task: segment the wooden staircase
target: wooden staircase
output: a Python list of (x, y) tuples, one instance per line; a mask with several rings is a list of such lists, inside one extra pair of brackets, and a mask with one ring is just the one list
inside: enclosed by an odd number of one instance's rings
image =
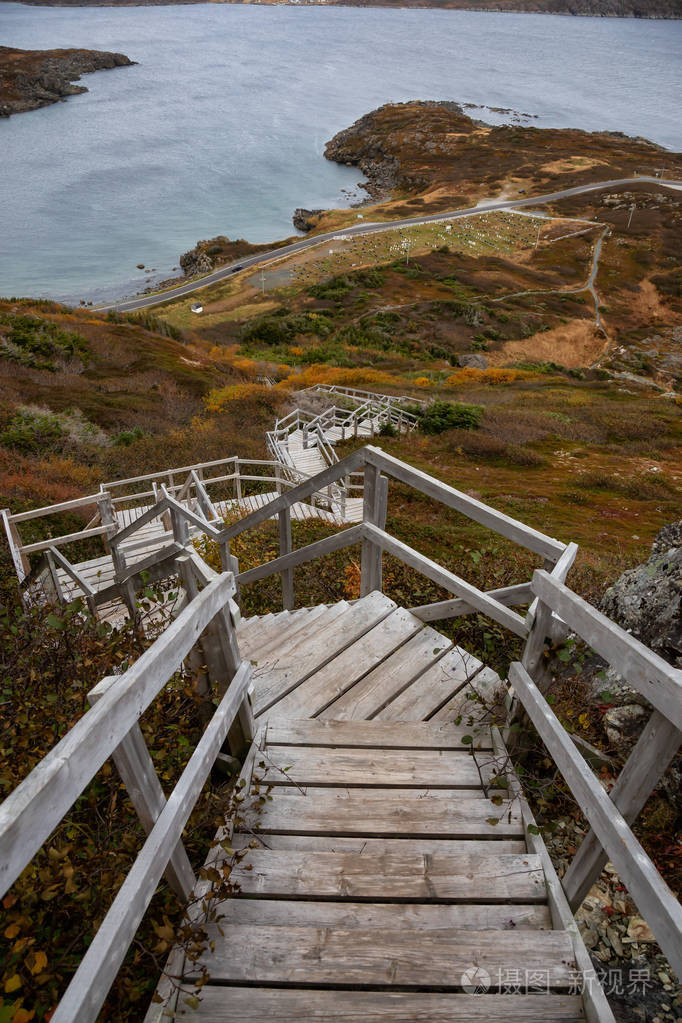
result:
[[(237, 630), (240, 651), (253, 662), (252, 704), (259, 731), (244, 776), (244, 798), (236, 827), (228, 829), (228, 852), (210, 858), (210, 868), (228, 868), (236, 896), (215, 907), (204, 956), (184, 969), (183, 982), (190, 987), (204, 967), (210, 976), (191, 1015), (202, 1022), (323, 1020), (352, 1021), (571, 1021), (584, 1020), (581, 997), (570, 989), (577, 970), (571, 936), (561, 927), (553, 929), (541, 857), (527, 848), (523, 814), (507, 792), (506, 757), (494, 745), (491, 729), (479, 725), (502, 684), (495, 672), (381, 593), (375, 591), (362, 599), (243, 620)], [(470, 722), (480, 721), (474, 741)]]
[[(311, 479), (282, 487), (279, 497), (226, 524), (193, 468), (177, 499), (161, 484), (161, 500), (123, 529), (112, 528), (104, 495), (99, 525), (62, 537), (63, 544), (105, 533), (114, 563), (126, 553), (113, 588), (136, 616), (136, 591), (147, 583), (129, 558), (147, 525), (171, 517), (170, 542), (147, 560), (156, 581), (177, 577), (183, 594), (177, 612), (158, 639), (121, 674), (101, 679), (89, 693), (91, 707), (0, 807), (0, 897), (6, 893), (111, 756), (148, 836), (53, 1014), (53, 1023), (94, 1023), (163, 874), (186, 908), (188, 931), (206, 926), (210, 933), (197, 961), (176, 945), (144, 1023), (191, 1015), (203, 1023), (324, 1021), (363, 1023), (615, 1021), (573, 917), (609, 857), (676, 973), (682, 973), (682, 908), (629, 828), (680, 746), (682, 735), (682, 674), (598, 612), (564, 584), (577, 550), (370, 446), (353, 452)], [(602, 786), (547, 701), (546, 644), (559, 642), (572, 630), (652, 704), (651, 718), (610, 794)], [(542, 565), (530, 580), (484, 592), (386, 530), (389, 480), (413, 487), (444, 507), (440, 514), (460, 514), (533, 552)], [(512, 737), (521, 713), (526, 713), (591, 826), (561, 883), (558, 879), (495, 721)], [(184, 662), (216, 707), (172, 792), (166, 798), (138, 720)], [(205, 868), (196, 877), (181, 840), (191, 812), (224, 745), (247, 754), (237, 787), (240, 810), (222, 825)], [(294, 549), (291, 532), (292, 509), (360, 470), (363, 474), (363, 521)], [(293, 574), (300, 564), (361, 546), (360, 599), (297, 609)], [(428, 623), (482, 613), (524, 641), (522, 660), (509, 665), (508, 682)], [(451, 596), (408, 609), (381, 592), (383, 555), (391, 554)], [(277, 516), (280, 555), (240, 572), (230, 549), (231, 540)], [(237, 601), (249, 585), (279, 575), (284, 610), (242, 620)], [(21, 545), (15, 525), (45, 510), (4, 517), (19, 572), (27, 553), (58, 551), (53, 538)], [(215, 541), (223, 571), (210, 569), (191, 544), (194, 527)], [(95, 603), (79, 564), (64, 569)], [(213, 882), (226, 874), (236, 890), (228, 901)], [(65, 511), (94, 501), (86, 497), (50, 508)], [(235, 484), (239, 466), (211, 481)], [(197, 494), (193, 508), (181, 500), (190, 482)], [(200, 979), (198, 1008), (184, 997)]]

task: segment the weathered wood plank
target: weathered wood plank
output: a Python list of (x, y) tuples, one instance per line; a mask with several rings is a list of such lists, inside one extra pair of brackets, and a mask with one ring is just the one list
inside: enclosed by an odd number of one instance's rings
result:
[[(383, 787), (320, 786), (307, 785), (300, 787), (295, 784), (287, 785), (285, 779), (282, 779), (285, 783), (276, 787), (271, 795), (286, 798), (311, 798), (321, 795), (335, 794), (341, 798), (352, 798), (360, 793), (366, 799), (383, 799), (387, 796), (424, 799), (461, 797), (470, 799), (479, 798), (492, 798), (499, 795), (504, 799), (507, 794), (504, 789), (494, 788), (487, 789), (470, 787), (433, 788), (414, 786), (410, 787), (388, 786)], [(483, 765), (482, 773), (485, 778), (490, 772)]]
[[(267, 785), (334, 786), (357, 787), (371, 785), (375, 787), (430, 788), (454, 789), (482, 787), (483, 783), (473, 757), (470, 753), (455, 751), (434, 751), (414, 750), (408, 751), (341, 749), (334, 750), (297, 747), (282, 749), (267, 748), (263, 780)], [(486, 772), (485, 763), (481, 769), (485, 778)]]
[(491, 852), (487, 854), (431, 855), (385, 853), (377, 863), (368, 857), (351, 852), (319, 852), (284, 850), (253, 849), (231, 870), (230, 879), (237, 884), (239, 897), (352, 900), (443, 902), (529, 903), (546, 901), (544, 878), (538, 858), (528, 853), (517, 855)]
[(682, 730), (682, 669), (675, 668), (558, 581), (545, 571), (537, 569), (533, 577), (533, 591), (547, 604), (576, 632), (635, 688), (647, 698), (653, 706)]
[(556, 562), (566, 548), (564, 544), (486, 505), (397, 459), (372, 446), (368, 446), (361, 450), (367, 462), (375, 466), (387, 475), (412, 487), (528, 549)]
[[(233, 848), (244, 848), (253, 843), (252, 848), (290, 849), (318, 851), (350, 851), (359, 852), (373, 857), (388, 852), (430, 854), (437, 853), (451, 855), (474, 852), (487, 853), (492, 850), (488, 839), (477, 839), (466, 836), (458, 839), (442, 839), (419, 836), (392, 838), (379, 838), (363, 835), (351, 837), (347, 836), (330, 836), (319, 834), (292, 835), (267, 833), (260, 836), (252, 833), (236, 833), (233, 838)], [(507, 837), (496, 841), (492, 848), (496, 852), (518, 853), (528, 851), (525, 839)]]
[[(499, 807), (486, 799), (414, 799), (407, 808), (404, 799), (387, 797), (384, 801), (365, 800), (359, 795), (349, 798), (331, 795), (312, 801), (302, 799), (294, 820), (287, 800), (276, 800), (267, 804), (252, 818), (246, 817), (254, 832), (287, 834), (362, 835), (369, 837), (402, 837), (419, 836), (448, 839), (463, 837), (492, 839), (514, 837), (524, 834), (516, 807)], [(489, 823), (488, 818), (496, 820), (497, 824)]]
[(393, 601), (381, 594), (374, 593), (352, 605), (338, 618), (316, 631), (300, 651), (295, 649), (287, 656), (283, 654), (277, 657), (253, 658), (257, 667), (254, 673), (255, 686), (254, 707), (256, 715), (261, 714), (317, 670), (323, 667), (394, 610), (396, 606)]
[(467, 684), (468, 680), (475, 676), (482, 666), (480, 661), (460, 648), (455, 647), (418, 677), (394, 700), (387, 704), (376, 716), (377, 720), (402, 722), (403, 721), (422, 721), (428, 718)]
[(361, 679), (355, 685), (321, 713), (320, 717), (338, 720), (363, 720), (374, 717), (419, 676), (439, 659), (451, 646), (451, 641), (427, 626)]
[(363, 523), (362, 527), (363, 535), (385, 550), (391, 553), (410, 567), (415, 569), (445, 589), (464, 599), (475, 608), (523, 638), (527, 637), (528, 631), (524, 618), (448, 570), (387, 533), (368, 523)]
[(267, 562), (254, 568), (241, 573), (238, 578), (239, 584), (243, 586), (293, 568), (299, 565), (344, 548), (358, 543), (362, 538), (363, 525), (348, 526), (348, 528)]
[(551, 929), (551, 920), (547, 906), (537, 903), (529, 904), (498, 905), (482, 903), (471, 904), (453, 903), (448, 904), (426, 903), (381, 903), (344, 901), (340, 902), (327, 901), (323, 902), (246, 898), (228, 899), (217, 908), (221, 928), (241, 924), (256, 924), (268, 926), (302, 926), (367, 929), (404, 927), (410, 930), (436, 930), (446, 928), (473, 930)]
[(682, 908), (589, 767), (580, 755), (566, 732), (522, 665), (515, 661), (510, 668), (510, 678), (530, 718), (619, 874), (676, 972), (682, 975)]
[[(411, 612), (425, 622), (441, 620), (476, 613), (477, 609), (466, 600), (461, 598), (457, 598), (450, 600), (442, 601), (410, 608)], [(509, 607), (512, 607), (529, 603), (533, 597), (530, 583), (523, 583), (487, 591), (484, 591), (486, 595)]]
[(571, 986), (574, 962), (570, 939), (562, 932), (526, 930), (522, 932), (453, 930), (415, 931), (372, 929), (331, 930), (302, 927), (266, 927), (235, 925), (216, 939), (214, 950), (206, 952), (202, 959), (214, 982), (298, 985), (332, 985), (336, 987), (396, 987), (460, 989), (464, 972), (475, 966), (497, 979), (512, 971), (541, 971), (545, 989), (567, 989)]
[(429, 723), (442, 723), (459, 721), (473, 737), (475, 746), (482, 734), (488, 742), (488, 730), (485, 722), (490, 719), (490, 708), (499, 707), (504, 691), (504, 684), (495, 671), (489, 667), (485, 667), (458, 691), (453, 699), (449, 701), (429, 719)]
[[(362, 727), (358, 729), (353, 722), (320, 719), (268, 723), (266, 736), (268, 748), (280, 746), (308, 746), (386, 749), (426, 749), (447, 750), (469, 749), (468, 744), (462, 743), (462, 737), (467, 734), (465, 729), (451, 724), (433, 724), (429, 722), (387, 722), (376, 720), (363, 722)], [(489, 735), (487, 748), (492, 748)]]
[(179, 1015), (204, 1023), (261, 1023), (268, 1021), (275, 1023), (582, 1023), (584, 1016), (579, 995), (540, 995), (452, 994), (337, 991), (239, 987), (225, 988), (209, 985), (202, 989), (199, 1010), (182, 1009)]
[(422, 623), (402, 608), (397, 608), (328, 664), (321, 668), (279, 701), (276, 708), (277, 716), (293, 719), (303, 717), (313, 717), (325, 709), (369, 671), (382, 661), (414, 634), (422, 629)]

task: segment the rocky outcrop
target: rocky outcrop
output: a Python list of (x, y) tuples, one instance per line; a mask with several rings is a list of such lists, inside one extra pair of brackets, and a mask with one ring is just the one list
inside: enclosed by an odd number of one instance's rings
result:
[(74, 49), (39, 51), (22, 50), (0, 46), (0, 117), (8, 117), (13, 114), (36, 109), (65, 99), (69, 96), (89, 91), (85, 86), (70, 84), (79, 80), (81, 74), (135, 64), (128, 57), (120, 53)]
[(180, 257), (179, 263), (185, 275), (190, 277), (211, 272), (214, 268), (214, 264), (212, 259), (206, 252), (196, 249), (183, 253)]
[(601, 604), (601, 610), (657, 653), (676, 667), (682, 667), (682, 521), (664, 526), (655, 539), (650, 557), (645, 564), (624, 573), (605, 594)]
[(457, 361), (459, 366), (465, 368), (473, 368), (483, 370), (488, 368), (488, 361), (485, 356), (477, 353), (466, 353), (459, 356)]
[[(411, 174), (407, 176), (406, 163), (397, 157), (393, 142), (405, 131), (404, 118), (409, 118), (414, 107), (448, 112), (462, 118), (468, 130), (474, 125), (458, 104), (444, 101), (385, 105), (357, 120), (354, 124), (338, 133), (327, 143), (324, 154), (327, 159), (350, 166), (358, 166), (368, 180), (362, 186), (376, 202), (386, 199), (398, 188), (415, 188), (422, 184)], [(404, 148), (408, 153), (415, 143), (421, 144), (423, 140), (412, 132), (412, 125), (408, 125)], [(387, 116), (393, 123), (388, 125), (389, 133), (385, 132)]]
[(300, 231), (307, 232), (311, 230), (316, 226), (320, 215), (326, 211), (322, 209), (315, 209), (297, 208), (294, 212), (292, 219), (293, 224), (296, 229)]

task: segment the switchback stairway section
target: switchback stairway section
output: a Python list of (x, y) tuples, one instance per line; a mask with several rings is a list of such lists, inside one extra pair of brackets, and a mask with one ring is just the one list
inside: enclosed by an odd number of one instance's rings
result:
[[(113, 758), (148, 836), (52, 1018), (53, 1023), (93, 1023), (164, 871), (196, 928), (208, 927), (210, 939), (191, 962), (181, 947), (174, 950), (145, 1023), (161, 1023), (171, 1013), (189, 1015), (177, 982), (191, 986), (203, 965), (210, 975), (197, 995), (201, 1021), (251, 1020), (420, 1023), (465, 1020), (579, 1020), (614, 1023), (572, 915), (609, 857), (676, 972), (682, 973), (682, 910), (630, 828), (682, 739), (682, 675), (572, 592), (565, 584), (576, 550), (369, 446), (297, 484), (236, 522), (222, 523), (199, 485), (195, 510), (165, 492), (146, 512), (109, 537), (118, 591), (135, 615), (136, 567), (116, 565), (116, 552), (151, 522), (170, 515), (173, 539), (148, 561), (148, 570), (179, 577), (184, 595), (176, 617), (144, 654), (121, 675), (101, 680), (90, 693), (91, 708), (0, 807), (0, 897), (7, 891), (109, 756)], [(610, 795), (592, 773), (546, 700), (545, 647), (570, 631), (580, 636), (650, 702), (652, 716)], [(542, 565), (528, 582), (484, 592), (386, 531), (390, 481), (397, 481), (533, 552)], [(556, 875), (505, 746), (526, 713), (591, 826), (562, 884)], [(177, 786), (166, 798), (137, 722), (150, 702), (185, 660), (215, 687), (217, 707)], [(222, 827), (198, 879), (180, 841), (186, 820), (225, 742), (235, 751), (245, 739), (248, 749), (238, 786), (242, 809)], [(291, 508), (351, 474), (364, 476), (363, 520), (295, 551), (292, 544)], [(296, 566), (358, 544), (361, 549), (361, 598), (329, 606), (295, 607)], [(523, 654), (505, 681), (428, 623), (481, 612), (525, 641)], [(387, 551), (440, 586), (450, 597), (427, 605), (400, 607), (382, 592), (383, 553)], [(234, 537), (277, 517), (280, 556), (240, 573), (229, 548)], [(281, 579), (282, 606), (259, 618), (242, 619), (236, 601), (246, 586), (275, 575)], [(223, 572), (211, 571), (192, 545), (191, 526), (217, 542)], [(236, 892), (215, 913), (215, 877), (235, 872)]]

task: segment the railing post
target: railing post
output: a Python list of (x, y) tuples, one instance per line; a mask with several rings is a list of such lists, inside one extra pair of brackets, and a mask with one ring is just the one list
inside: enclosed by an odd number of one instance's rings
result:
[(10, 509), (4, 509), (1, 513), (5, 527), (9, 546), (15, 569), (18, 578), (20, 582), (30, 573), (31, 568), (29, 560), (22, 550), (22, 542), (16, 525), (12, 519)]
[(307, 424), (304, 424), (303, 429), (303, 436), (302, 443), (303, 449), (308, 449), (308, 428)]
[[(291, 512), (289, 507), (285, 507), (278, 514), (279, 526), (280, 557), (291, 553), (292, 547), (291, 524)], [(294, 605), (294, 587), (293, 568), (283, 570), (281, 576), (283, 608), (287, 610), (292, 610)]]
[(109, 490), (102, 490), (101, 495), (98, 499), (98, 505), (101, 521), (107, 530), (106, 536), (104, 539), (105, 549), (109, 552), (110, 546), (110, 537), (116, 530), (116, 522), (112, 496)]
[[(113, 759), (146, 834), (149, 834), (166, 804), (164, 794), (139, 725), (135, 724), (113, 753)], [(164, 874), (170, 886), (184, 903), (190, 898), (195, 882), (195, 876), (183, 844), (179, 840), (171, 855)], [(89, 703), (93, 706), (102, 698), (111, 685), (116, 683), (120, 676), (110, 676), (103, 679), (88, 694)]]
[[(388, 481), (375, 466), (366, 463), (364, 472), (363, 521), (374, 525), (383, 530), (386, 522)], [(365, 596), (374, 591), (382, 589), (382, 548), (370, 541), (363, 539), (361, 559), (361, 596)]]
[(45, 553), (46, 560), (48, 567), (48, 576), (52, 587), (48, 586), (48, 590), (50, 590), (50, 596), (54, 599), (55, 603), (66, 604), (65, 597), (57, 572), (53, 557), (51, 551), (47, 550)]
[(237, 501), (241, 503), (242, 497), (242, 491), (240, 469), (240, 461), (237, 456), (234, 461), (235, 475), (235, 492)]

